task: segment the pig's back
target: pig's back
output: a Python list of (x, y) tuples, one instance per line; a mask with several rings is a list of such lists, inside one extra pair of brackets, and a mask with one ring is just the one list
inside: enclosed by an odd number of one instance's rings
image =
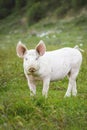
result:
[(77, 49), (71, 48), (63, 48), (58, 50), (47, 52), (46, 53), (44, 56), (44, 57), (46, 60), (48, 64), (48, 65), (51, 69), (51, 80), (55, 80), (63, 78), (68, 74), (70, 70), (73, 65), (74, 64), (78, 64), (76, 63), (81, 62), (81, 54)]

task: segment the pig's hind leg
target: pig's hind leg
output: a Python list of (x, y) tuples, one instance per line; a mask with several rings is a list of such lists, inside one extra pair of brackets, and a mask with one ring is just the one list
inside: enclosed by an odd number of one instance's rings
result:
[(79, 70), (79, 68), (75, 67), (77, 68), (73, 68), (68, 74), (69, 81), (68, 88), (66, 92), (65, 97), (70, 97), (71, 95), (71, 91), (72, 93), (72, 95), (75, 96), (77, 95), (76, 80), (77, 76), (78, 76)]

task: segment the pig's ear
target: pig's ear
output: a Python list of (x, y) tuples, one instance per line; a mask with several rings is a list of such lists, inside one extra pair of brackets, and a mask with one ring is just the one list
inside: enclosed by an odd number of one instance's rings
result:
[(36, 45), (36, 50), (40, 56), (43, 56), (46, 50), (46, 47), (43, 41), (41, 40), (37, 46)]
[(19, 41), (16, 48), (17, 55), (21, 58), (23, 58), (25, 53), (26, 53), (27, 49), (26, 46), (21, 43), (21, 41)]

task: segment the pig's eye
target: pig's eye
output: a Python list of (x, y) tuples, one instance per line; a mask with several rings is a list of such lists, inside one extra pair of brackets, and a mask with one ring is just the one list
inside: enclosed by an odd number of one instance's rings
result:
[(26, 62), (28, 59), (29, 58), (25, 58)]
[(36, 59), (37, 61), (39, 57), (36, 57)]

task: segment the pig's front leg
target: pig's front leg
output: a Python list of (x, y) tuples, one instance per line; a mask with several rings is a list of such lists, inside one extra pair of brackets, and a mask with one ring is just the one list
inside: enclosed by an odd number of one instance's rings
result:
[(49, 88), (50, 78), (44, 78), (43, 81), (43, 86), (42, 95), (45, 96), (46, 99), (47, 97), (48, 92)]
[(32, 96), (36, 95), (36, 86), (34, 80), (32, 76), (30, 76), (26, 79), (28, 80), (28, 84), (30, 91), (30, 96)]

